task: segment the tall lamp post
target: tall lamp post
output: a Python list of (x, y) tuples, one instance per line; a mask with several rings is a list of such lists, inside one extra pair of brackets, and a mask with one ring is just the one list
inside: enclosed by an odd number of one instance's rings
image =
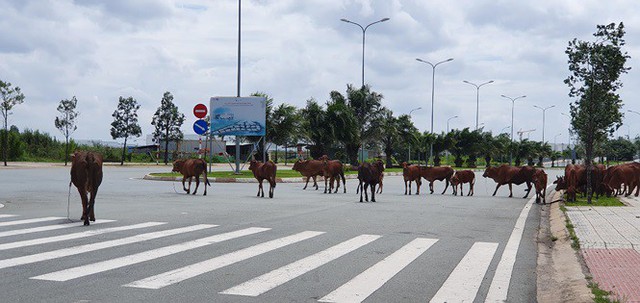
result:
[[(575, 164), (576, 155), (575, 148), (575, 141), (572, 149), (571, 144), (573, 140), (572, 136), (573, 138), (572, 132), (570, 127), (569, 130), (569, 143), (568, 147), (571, 151), (572, 164)], [(561, 113), (561, 115), (568, 117), (570, 121), (569, 120), (569, 125), (571, 128), (571, 122), (572, 118), (571, 115), (565, 113)]]
[(484, 85), (489, 84), (494, 82), (493, 80), (483, 83), (479, 85), (476, 84), (468, 81), (467, 80), (463, 80), (463, 82), (471, 85), (475, 86), (477, 91), (477, 101), (476, 118), (476, 122), (475, 127), (476, 131), (478, 129), (479, 113), (479, 89)]
[(453, 116), (447, 119), (447, 134), (449, 131), (449, 121), (455, 118), (459, 118), (458, 117), (456, 114), (455, 116)]
[[(523, 95), (518, 97), (513, 98), (505, 95), (502, 95), (500, 96), (508, 99), (512, 101), (512, 108), (511, 127), (511, 145), (513, 141), (513, 133), (514, 127), (513, 129), (514, 113), (514, 109), (515, 101), (518, 99), (525, 98), (526, 96), (527, 95)], [(510, 149), (510, 156), (509, 163), (511, 166), (512, 162), (512, 152)]]
[[(423, 63), (428, 64), (432, 67), (432, 84), (431, 105), (431, 126), (430, 131), (433, 135), (434, 113), (434, 96), (435, 74), (435, 70), (437, 66), (443, 63), (449, 62), (453, 60), (453, 58), (450, 58), (443, 61), (441, 61), (435, 64), (433, 64), (427, 61), (423, 60), (419, 58), (416, 58), (416, 60)], [(433, 143), (431, 143), (430, 146), (430, 153), (429, 158), (432, 158), (433, 152)], [(428, 159), (426, 162), (428, 166)]]
[(552, 150), (556, 149), (557, 145), (557, 137), (561, 135), (562, 135), (562, 133), (558, 133), (558, 134), (554, 136), (554, 148)]
[[(422, 109), (422, 107), (418, 107), (416, 108), (415, 108), (409, 111), (408, 117), (409, 115), (410, 119), (411, 117), (412, 112), (418, 110)], [(410, 159), (411, 155), (411, 154), (410, 150), (411, 146), (412, 145), (408, 144), (408, 160), (410, 163), (411, 157)], [(419, 159), (418, 160), (419, 162)]]
[[(390, 20), (390, 18), (384, 18), (375, 22), (369, 24), (364, 27), (357, 23), (344, 18), (339, 19), (344, 22), (353, 24), (359, 27), (362, 31), (362, 86), (360, 87), (364, 88), (365, 84), (365, 41), (366, 31), (371, 25), (383, 22)], [(362, 146), (361, 149), (361, 162), (364, 162), (364, 141), (362, 137), (363, 129), (361, 129)]]
[(546, 110), (547, 110), (556, 106), (554, 105), (547, 107), (543, 108), (536, 105), (533, 105), (533, 107), (537, 108), (541, 110), (542, 110), (543, 114), (543, 119), (542, 136), (542, 142), (543, 146), (545, 142), (545, 116)]

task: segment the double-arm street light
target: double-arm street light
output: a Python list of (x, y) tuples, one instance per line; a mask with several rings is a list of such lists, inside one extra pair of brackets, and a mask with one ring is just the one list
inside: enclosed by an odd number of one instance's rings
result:
[[(427, 61), (423, 60), (419, 58), (416, 58), (416, 60), (423, 63), (428, 64), (432, 67), (432, 84), (431, 105), (431, 126), (430, 131), (433, 135), (434, 113), (434, 94), (435, 74), (435, 70), (437, 66), (443, 63), (449, 62), (453, 60), (453, 58), (450, 58), (443, 61), (441, 61), (435, 64), (433, 64)], [(430, 153), (429, 158), (430, 160), (433, 154), (433, 143), (431, 143), (430, 148)], [(426, 162), (428, 166), (428, 159)]]
[[(515, 101), (518, 99), (527, 97), (524, 95), (517, 97), (513, 98), (505, 95), (502, 95), (500, 96), (508, 99), (512, 101), (512, 108), (511, 127), (511, 142), (513, 142), (513, 133), (514, 127), (513, 129), (514, 113), (514, 109)], [(511, 166), (512, 160), (512, 152), (510, 149), (510, 157), (509, 162)]]
[(366, 31), (371, 25), (383, 22), (390, 20), (390, 18), (384, 18), (375, 22), (373, 22), (363, 27), (363, 26), (355, 22), (342, 18), (344, 19), (339, 19), (344, 22), (353, 24), (359, 27), (362, 31), (362, 87), (364, 87), (365, 83), (365, 63), (364, 65), (365, 59), (365, 41)]
[(547, 110), (556, 106), (554, 105), (547, 107), (543, 108), (536, 105), (533, 105), (533, 107), (537, 108), (541, 110), (542, 110), (543, 114), (543, 119), (542, 136), (542, 144), (546, 143), (545, 142), (545, 114), (546, 110)]
[[(369, 24), (364, 27), (356, 22), (353, 22), (347, 19), (341, 18), (343, 19), (339, 19), (344, 22), (353, 24), (359, 27), (362, 31), (362, 84), (361, 88), (364, 88), (365, 84), (365, 41), (366, 31), (371, 25), (387, 21), (390, 19), (388, 18), (384, 18), (375, 22)], [(362, 128), (361, 131), (362, 144), (361, 151), (361, 162), (364, 162), (364, 141), (362, 137), (364, 131)], [(364, 121), (362, 121), (362, 122), (364, 126)], [(363, 108), (364, 111), (364, 105)]]
[(477, 131), (479, 124), (478, 126), (479, 114), (479, 89), (484, 85), (489, 84), (494, 82), (493, 80), (483, 83), (479, 85), (476, 84), (468, 81), (467, 80), (463, 80), (463, 82), (471, 85), (475, 86), (477, 91), (477, 102), (476, 117), (476, 121), (475, 128)]

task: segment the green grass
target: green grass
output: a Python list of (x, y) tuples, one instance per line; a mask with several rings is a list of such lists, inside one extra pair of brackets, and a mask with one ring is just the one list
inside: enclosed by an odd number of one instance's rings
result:
[(591, 282), (589, 282), (588, 286), (591, 290), (591, 291), (594, 296), (593, 300), (597, 303), (618, 303), (621, 301), (615, 300), (612, 301), (609, 297), (611, 294), (611, 292), (600, 289), (597, 283)]
[(610, 197), (602, 196), (597, 199), (593, 195), (592, 204), (587, 204), (587, 197), (582, 197), (579, 193), (576, 202), (565, 202), (565, 206), (626, 206), (616, 197)]

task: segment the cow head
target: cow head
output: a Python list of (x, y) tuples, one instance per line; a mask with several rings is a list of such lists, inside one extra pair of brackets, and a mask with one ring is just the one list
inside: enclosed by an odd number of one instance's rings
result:
[(483, 175), (484, 178), (491, 177), (489, 178), (494, 178), (497, 174), (498, 167), (487, 167), (484, 172)]
[(172, 172), (180, 172), (181, 169), (183, 164), (184, 164), (185, 160), (181, 159), (179, 160), (175, 160), (173, 163), (173, 167)]
[(566, 190), (567, 188), (567, 184), (565, 179), (563, 178), (565, 177), (557, 176), (555, 182), (554, 180), (553, 184), (556, 184), (555, 191)]
[(402, 165), (403, 168), (407, 168), (408, 166), (407, 162), (403, 162)]
[(258, 166), (258, 161), (255, 160), (255, 159), (251, 159), (253, 160), (250, 160), (249, 170), (254, 171)]
[(450, 179), (450, 182), (452, 186), (456, 186), (460, 184), (460, 181), (457, 175), (453, 175)]
[(307, 161), (298, 159), (294, 164), (292, 168), (292, 170), (299, 171), (303, 168), (303, 164)]

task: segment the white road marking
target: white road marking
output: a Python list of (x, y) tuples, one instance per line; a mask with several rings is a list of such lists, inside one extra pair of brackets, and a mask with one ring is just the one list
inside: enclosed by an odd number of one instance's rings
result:
[(254, 227), (216, 235), (187, 242), (151, 250), (110, 260), (90, 264), (33, 277), (31, 279), (55, 281), (66, 281), (98, 273), (139, 263), (167, 256), (181, 252), (248, 235), (254, 234), (265, 231), (270, 230), (269, 228), (264, 228)]
[[(31, 233), (35, 233), (39, 232), (56, 230), (61, 229), (75, 227), (80, 227), (83, 225), (76, 223), (69, 223), (65, 224), (57, 224), (38, 227), (23, 229), (14, 230), (2, 232), (0, 232), (0, 237), (6, 237), (10, 236), (21, 235)], [(99, 219), (91, 223), (92, 225), (97, 224), (113, 222), (116, 220), (101, 220)]]
[[(521, 212), (517, 220), (511, 235), (506, 245), (500, 261), (498, 265), (492, 282), (487, 295), (485, 302), (505, 302), (507, 299), (508, 290), (517, 254), (528, 215), (535, 200), (535, 188), (532, 188), (534, 195), (527, 203)], [(553, 184), (547, 187), (547, 189), (553, 186)]]
[[(130, 230), (156, 226), (166, 224), (165, 222), (146, 222), (148, 223), (143, 223), (132, 225), (101, 229), (92, 230), (64, 235), (48, 237), (5, 243), (0, 245), (0, 250), (5, 250), (9, 249), (43, 244), (57, 242), (74, 239), (84, 238), (107, 233)], [(79, 226), (76, 222), (74, 226)]]
[(225, 294), (249, 296), (257, 296), (285, 283), (295, 278), (357, 249), (381, 237), (377, 235), (360, 235), (330, 248), (275, 270), (234, 287), (220, 293)]
[[(6, 218), (15, 217), (19, 215), (5, 214), (0, 214), (0, 218)], [(2, 205), (1, 203), (0, 205)]]
[(45, 217), (43, 218), (27, 219), (23, 220), (19, 220), (3, 222), (0, 222), (0, 227), (18, 225), (25, 224), (42, 222), (46, 221), (50, 221), (64, 219), (66, 218), (62, 217)]
[(321, 302), (361, 302), (364, 300), (384, 284), (438, 241), (437, 239), (417, 238), (354, 278), (319, 300)]
[(109, 248), (165, 237), (182, 233), (204, 229), (214, 227), (214, 225), (202, 224), (185, 227), (161, 231), (142, 234), (125, 238), (94, 243), (41, 253), (1, 260), (0, 261), (0, 269), (11, 267), (64, 257)]
[(126, 287), (157, 289), (189, 279), (197, 276), (250, 258), (276, 249), (314, 237), (324, 233), (315, 231), (306, 231), (300, 233), (270, 241), (259, 244), (201, 262), (140, 280), (124, 285)]
[(498, 247), (498, 243), (477, 242), (471, 248), (452, 272), (433, 298), (429, 301), (433, 303), (448, 302), (473, 302), (475, 298), (488, 268)]

